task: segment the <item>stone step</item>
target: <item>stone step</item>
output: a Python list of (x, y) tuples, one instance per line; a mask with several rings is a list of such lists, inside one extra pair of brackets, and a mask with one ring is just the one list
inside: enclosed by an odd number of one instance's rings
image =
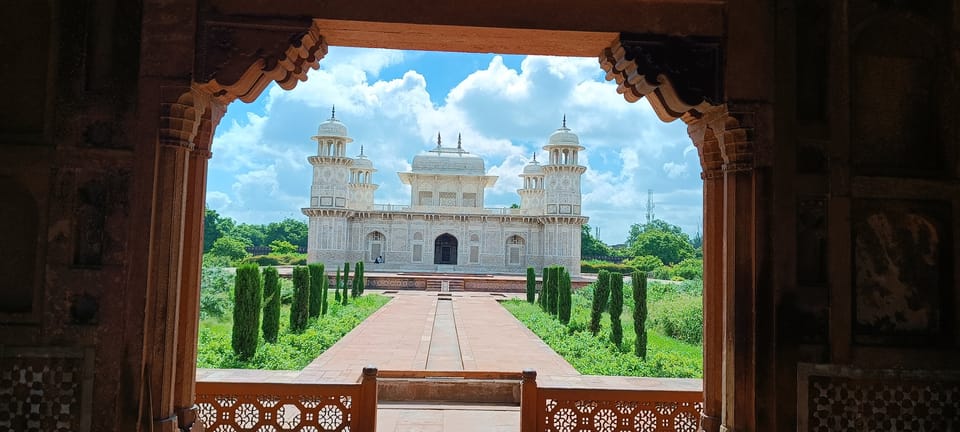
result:
[(445, 284), (447, 287), (446, 291), (453, 292), (460, 292), (464, 291), (464, 281), (459, 279), (430, 279), (426, 281), (426, 291), (434, 291), (439, 292), (444, 291)]

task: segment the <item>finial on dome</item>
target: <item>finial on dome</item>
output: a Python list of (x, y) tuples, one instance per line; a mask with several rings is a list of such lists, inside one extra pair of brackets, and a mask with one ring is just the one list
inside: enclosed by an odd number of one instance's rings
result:
[(437, 146), (438, 148), (441, 147), (441, 136), (439, 131), (438, 130), (437, 141)]
[(459, 132), (458, 135), (457, 149), (462, 150), (462, 142), (461, 140), (462, 136)]
[(562, 126), (564, 128), (566, 128), (566, 118), (565, 114), (563, 115)]
[(332, 105), (331, 115), (331, 119), (335, 119), (335, 105)]
[(364, 157), (364, 146), (361, 144), (360, 152), (359, 157)]
[(532, 158), (532, 162), (537, 162), (536, 157), (536, 152), (533, 152)]

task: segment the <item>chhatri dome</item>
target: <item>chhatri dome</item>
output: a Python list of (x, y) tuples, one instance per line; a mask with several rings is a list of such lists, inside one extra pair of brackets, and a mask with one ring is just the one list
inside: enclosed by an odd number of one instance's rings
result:
[(336, 137), (344, 139), (348, 143), (354, 141), (348, 135), (347, 127), (339, 120), (335, 116), (335, 107), (333, 107), (330, 118), (319, 125), (317, 136), (320, 137)]
[(364, 153), (364, 148), (365, 147), (361, 146), (360, 153), (354, 160), (353, 165), (354, 168), (373, 168), (372, 162)]
[(536, 159), (536, 153), (534, 153), (532, 158), (524, 168), (523, 170), (523, 174), (541, 174), (544, 172), (542, 167)]
[(566, 119), (564, 115), (563, 120), (562, 127), (556, 130), (549, 138), (548, 145), (572, 145), (579, 146), (579, 139), (577, 135), (571, 132), (571, 131), (566, 125)]
[(466, 152), (462, 147), (461, 136), (458, 136), (457, 148), (443, 147), (439, 132), (437, 138), (437, 146), (426, 153), (415, 156), (412, 163), (412, 172), (420, 174), (440, 174), (473, 175), (486, 176), (483, 158)]

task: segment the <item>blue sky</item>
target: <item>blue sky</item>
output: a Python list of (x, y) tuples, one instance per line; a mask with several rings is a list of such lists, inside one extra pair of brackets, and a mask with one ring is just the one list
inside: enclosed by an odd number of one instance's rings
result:
[(299, 209), (308, 205), (312, 172), (306, 158), (317, 150), (310, 138), (336, 105), (337, 118), (346, 124), (354, 141), (348, 147), (348, 155), (358, 155), (361, 144), (378, 171), (373, 180), (381, 186), (375, 193), (376, 203), (409, 204), (409, 187), (401, 184), (396, 173), (409, 170), (412, 157), (435, 146), (438, 131), (451, 146), (461, 132), (465, 149), (484, 158), (488, 174), (500, 176), (495, 186), (487, 192), (485, 207), (506, 207), (519, 202), (520, 172), (535, 150), (544, 161), (542, 147), (566, 114), (568, 125), (586, 148), (578, 160), (589, 168), (582, 180), (583, 211), (592, 227), (599, 227), (599, 238), (609, 244), (623, 243), (631, 224), (643, 222), (648, 189), (652, 189), (656, 216), (677, 225), (690, 234), (697, 232), (703, 211), (699, 162), (682, 122), (662, 123), (645, 100), (630, 105), (616, 92), (616, 84), (606, 81), (596, 58), (577, 58), (360, 49), (332, 47), (318, 69), (310, 72), (307, 80), (288, 92), (272, 84), (254, 104), (231, 103), (215, 134), (209, 169), (207, 191), (207, 206), (240, 222), (265, 223), (289, 217), (306, 220)]

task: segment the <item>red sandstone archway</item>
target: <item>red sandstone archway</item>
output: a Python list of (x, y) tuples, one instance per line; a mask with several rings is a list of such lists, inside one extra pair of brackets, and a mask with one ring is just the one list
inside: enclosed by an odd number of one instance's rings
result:
[[(646, 97), (663, 121), (683, 120), (700, 155), (704, 182), (704, 309), (705, 327), (704, 358), (705, 430), (718, 431), (721, 418), (732, 419), (735, 411), (752, 419), (753, 359), (746, 354), (754, 344), (753, 314), (742, 314), (734, 321), (738, 308), (751, 307), (754, 300), (753, 272), (755, 239), (753, 231), (737, 230), (733, 221), (753, 221), (758, 177), (754, 170), (751, 105), (732, 110), (721, 102), (720, 51), (717, 41), (622, 35), (600, 53), (600, 64), (630, 103)], [(154, 207), (154, 219), (173, 221), (153, 232), (153, 242), (159, 246), (150, 260), (154, 266), (148, 305), (145, 345), (154, 366), (145, 368), (148, 381), (162, 384), (153, 386), (154, 418), (164, 418), (175, 411), (182, 427), (192, 424), (195, 416), (193, 404), (199, 295), (200, 256), (207, 159), (210, 155), (210, 141), (227, 104), (237, 99), (247, 102), (254, 101), (272, 80), (285, 89), (292, 89), (325, 54), (328, 47), (317, 20), (300, 32), (290, 27), (272, 27), (241, 38), (232, 33), (230, 43), (244, 47), (245, 57), (226, 56), (215, 45), (202, 59), (197, 76), (202, 81), (165, 89), (167, 100), (161, 107), (156, 199), (164, 205)], [(205, 44), (218, 44), (217, 25), (205, 27)], [(169, 324), (177, 329), (173, 336), (166, 329)], [(176, 381), (172, 389), (162, 382)]]

